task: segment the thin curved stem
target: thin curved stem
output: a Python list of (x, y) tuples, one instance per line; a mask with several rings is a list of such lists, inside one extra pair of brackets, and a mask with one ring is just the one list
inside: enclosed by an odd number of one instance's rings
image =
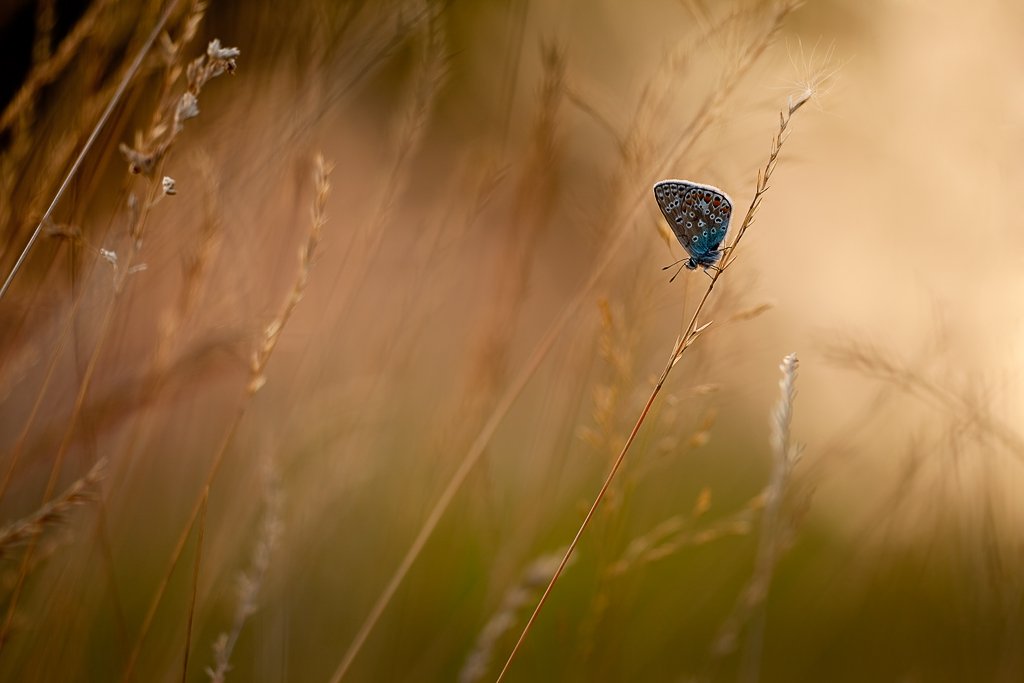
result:
[(497, 678), (497, 683), (501, 682), (565, 567), (598, 507), (604, 498), (624, 460), (626, 455), (670, 373), (685, 351), (711, 323), (697, 327), (697, 321), (718, 280), (734, 261), (735, 248), (753, 221), (762, 199), (768, 188), (768, 181), (777, 165), (778, 159), (788, 126), (793, 114), (809, 100), (809, 95), (795, 101), (790, 100), (786, 109), (780, 112), (780, 128), (773, 139), (768, 162), (758, 175), (755, 193), (744, 219), (729, 249), (730, 258), (713, 275), (684, 332), (677, 341), (667, 364), (638, 417), (591, 506), (521, 633)]

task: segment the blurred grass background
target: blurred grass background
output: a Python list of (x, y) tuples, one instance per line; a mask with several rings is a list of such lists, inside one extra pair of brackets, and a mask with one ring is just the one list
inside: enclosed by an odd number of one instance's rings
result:
[[(606, 500), (509, 671), (509, 680), (1019, 680), (1024, 673), (1020, 482), (1022, 321), (1017, 197), (1024, 77), (1018, 46), (1024, 11), (1007, 3), (822, 0), (801, 5), (758, 1), (546, 2), (542, 0), (180, 3), (71, 183), (0, 308), (0, 591), (0, 679), (334, 681), (349, 653), (346, 680), (493, 680), (620, 448), (708, 281), (688, 271), (670, 285), (661, 267), (682, 256), (650, 194), (663, 176), (719, 185), (745, 210), (788, 97), (812, 96), (797, 116), (757, 220), (701, 317), (713, 321), (675, 369)], [(0, 120), (0, 272), (7, 275), (136, 52), (166, 6), (159, 2), (25, 0), (0, 6), (3, 111)], [(777, 564), (763, 602), (749, 603), (771, 466), (770, 413), (778, 399), (779, 361), (792, 350), (801, 360), (792, 436), (804, 449), (783, 493)], [(377, 601), (458, 471), (473, 465), (361, 647), (353, 645)], [(197, 86), (186, 68), (215, 39), (240, 50), (235, 70)], [(198, 117), (175, 119), (185, 92), (198, 95)], [(133, 175), (120, 144), (154, 164)]]

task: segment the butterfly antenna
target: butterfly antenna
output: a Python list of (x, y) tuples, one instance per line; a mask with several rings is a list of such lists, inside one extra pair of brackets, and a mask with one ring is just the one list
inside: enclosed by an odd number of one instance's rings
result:
[(677, 260), (677, 261), (662, 268), (663, 271), (671, 268), (682, 262), (687, 259), (683, 259)]

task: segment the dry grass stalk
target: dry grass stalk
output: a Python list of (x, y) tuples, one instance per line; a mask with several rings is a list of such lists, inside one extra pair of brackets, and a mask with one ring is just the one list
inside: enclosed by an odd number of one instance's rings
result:
[(329, 178), (332, 167), (320, 153), (315, 160), (315, 193), (311, 216), (311, 226), (305, 242), (299, 250), (299, 268), (296, 279), (284, 302), (278, 315), (265, 329), (260, 343), (252, 355), (250, 363), (250, 380), (247, 386), (247, 392), (250, 396), (256, 393), (265, 383), (264, 371), (271, 355), (279, 340), (281, 332), (304, 294), (308, 284), (313, 264), (326, 222), (326, 203), (331, 189)]
[[(726, 103), (781, 30), (787, 17), (800, 6), (800, 0), (783, 0), (770, 6), (769, 11), (770, 16), (767, 30), (741, 49), (735, 62), (731, 62), (721, 81), (702, 105), (694, 117), (692, 124), (685, 129), (666, 157), (666, 162), (654, 175), (662, 178), (678, 165), (679, 161), (687, 156), (696, 142), (710, 127), (713, 123), (721, 118)], [(637, 198), (637, 205), (648, 200), (649, 188), (645, 187), (642, 195)]]
[(760, 534), (753, 575), (742, 594), (735, 609), (721, 629), (715, 644), (715, 654), (720, 657), (735, 651), (741, 630), (748, 625), (748, 636), (741, 665), (740, 680), (756, 681), (759, 674), (765, 623), (764, 605), (779, 556), (785, 548), (788, 532), (781, 516), (782, 504), (789, 487), (792, 471), (800, 457), (800, 448), (791, 442), (791, 425), (796, 389), (795, 385), (798, 362), (795, 354), (789, 354), (781, 362), (780, 398), (772, 413), (770, 442), (773, 458), (773, 465), (770, 480), (765, 492)]
[(903, 360), (894, 357), (871, 345), (854, 341), (829, 345), (825, 350), (826, 356), (833, 363), (859, 372), (868, 377), (876, 379), (947, 413), (964, 426), (970, 428), (981, 442), (998, 446), (1019, 460), (1024, 459), (1024, 436), (993, 414), (986, 401), (968, 386), (949, 386), (913, 368)]
[(185, 636), (185, 645), (182, 659), (181, 678), (182, 683), (186, 683), (188, 676), (188, 666), (190, 657), (193, 626), (195, 618), (199, 578), (203, 554), (203, 549), (206, 527), (206, 522), (208, 507), (208, 496), (203, 498), (203, 503), (200, 509), (200, 516), (198, 522), (198, 533), (196, 541), (196, 552), (193, 567), (191, 587), (186, 623)]
[(153, 623), (156, 613), (194, 527), (206, 509), (211, 488), (252, 398), (265, 384), (265, 370), (283, 329), (306, 290), (326, 221), (326, 203), (330, 189), (329, 176), (332, 166), (320, 155), (316, 155), (314, 175), (315, 191), (310, 229), (305, 241), (299, 250), (299, 266), (295, 281), (286, 296), (278, 315), (265, 327), (250, 360), (250, 374), (245, 389), (245, 399), (229, 424), (214, 455), (198, 498), (194, 504), (172, 551), (168, 565), (151, 599), (122, 674), (122, 681), (131, 680), (141, 649)]
[(582, 427), (578, 436), (592, 447), (600, 451), (610, 451), (613, 457), (619, 447), (617, 432), (618, 426), (616, 418), (621, 412), (621, 400), (624, 390), (628, 391), (633, 379), (633, 354), (636, 341), (635, 329), (623, 321), (621, 307), (611, 305), (606, 298), (598, 300), (600, 316), (600, 330), (598, 338), (598, 354), (608, 369), (608, 380), (596, 385), (592, 392), (592, 418), (596, 428)]
[(775, 169), (789, 123), (793, 115), (811, 98), (807, 93), (796, 100), (791, 99), (780, 115), (780, 128), (773, 140), (768, 162), (758, 176), (754, 198), (736, 236), (730, 244), (728, 260), (711, 278), (706, 290), (693, 313), (687, 328), (677, 341), (664, 371), (653, 389), (636, 422), (586, 516), (569, 546), (562, 564), (552, 577), (549, 584), (511, 653), (498, 680), (502, 679), (556, 582), (609, 488), (624, 460), (625, 456), (637, 435), (671, 371), (680, 360), (685, 352), (711, 323), (707, 323), (698, 326), (698, 319), (718, 280), (735, 258), (735, 249), (753, 220), (762, 198), (768, 188), (768, 181)]
[[(564, 51), (555, 44), (543, 44), (541, 48), (542, 77), (522, 164), (516, 172), (511, 206), (506, 219), (493, 229), (500, 239), (491, 249), (489, 304), (479, 324), (467, 364), (467, 376), (454, 422), (439, 450), (456, 452), (465, 450), (493, 406), (507, 374), (509, 356), (526, 297), (531, 267), (539, 239), (548, 225), (556, 194), (558, 165), (562, 155), (562, 139), (559, 131), (560, 111), (566, 75)], [(489, 179), (481, 178), (475, 205), (490, 192)], [(489, 170), (494, 178), (499, 177), (493, 165)], [(513, 95), (510, 89), (502, 95), (503, 99)]]
[(220, 634), (213, 645), (214, 665), (205, 669), (212, 683), (224, 683), (227, 673), (231, 670), (230, 660), (245, 623), (257, 611), (259, 594), (264, 583), (271, 559), (282, 531), (282, 498), (279, 481), (275, 472), (272, 459), (268, 457), (265, 462), (263, 489), (264, 509), (256, 544), (251, 555), (249, 567), (237, 577), (238, 600), (230, 630)]
[[(483, 158), (469, 159), (463, 172), (466, 177), (453, 184), (452, 213), (460, 203), (466, 208), (461, 224), (447, 235), (448, 244), (464, 236), (499, 189), (503, 189), (512, 163), (518, 166), (512, 194), (512, 206), (505, 219), (487, 231), (500, 236), (501, 244), (492, 249), (491, 291), (487, 296), (492, 302), (479, 326), (468, 361), (467, 379), (461, 393), (455, 424), (443, 428), (441, 451), (464, 450), (493, 403), (507, 367), (508, 352), (517, 324), (539, 235), (546, 225), (555, 196), (556, 171), (561, 146), (557, 126), (565, 75), (564, 51), (553, 44), (540, 47), (543, 74), (522, 165), (513, 161), (504, 166), (498, 160), (505, 151), (489, 148), (483, 154)], [(515, 89), (502, 84), (501, 102), (508, 103)], [(505, 59), (510, 59), (510, 51), (519, 59), (520, 46), (506, 50)], [(444, 216), (439, 222), (441, 226), (456, 223)], [(430, 265), (435, 259), (428, 256), (421, 262)], [(442, 235), (438, 230), (434, 250)], [(504, 73), (514, 66), (506, 63)], [(501, 135), (503, 147), (507, 130)], [(522, 17), (518, 17), (512, 23), (518, 25)]]
[(792, 443), (791, 430), (793, 407), (796, 394), (796, 375), (798, 364), (796, 354), (789, 354), (780, 365), (783, 375), (780, 384), (780, 398), (772, 414), (771, 444), (773, 457), (773, 466), (761, 522), (761, 532), (754, 573), (746, 593), (745, 609), (758, 611), (750, 632), (744, 654), (743, 679), (756, 680), (759, 672), (763, 645), (765, 619), (764, 604), (779, 555), (784, 548), (785, 532), (781, 518), (781, 509), (793, 468), (799, 459), (801, 449)]
[[(492, 270), (494, 277), (493, 305), (488, 307), (488, 318), (482, 325), (482, 332), (471, 362), (473, 386), (466, 392), (473, 402), (473, 413), (490, 404), (506, 373), (508, 353), (525, 299), (532, 257), (538, 241), (548, 224), (555, 194), (556, 173), (562, 152), (558, 125), (566, 75), (565, 51), (555, 44), (542, 45), (543, 80), (541, 84), (536, 116), (530, 135), (529, 150), (518, 181), (514, 203), (506, 228), (501, 231), (506, 240), (496, 252), (496, 263)], [(471, 419), (467, 424), (477, 424), (479, 419)]]
[(758, 317), (775, 307), (775, 302), (764, 302), (754, 306), (743, 309), (736, 312), (725, 322), (728, 323), (749, 321)]
[(483, 680), (492, 668), (492, 661), (495, 648), (514, 625), (523, 609), (534, 599), (539, 589), (545, 585), (548, 577), (561, 558), (562, 550), (536, 558), (524, 571), (517, 582), (506, 591), (498, 611), (493, 614), (479, 634), (472, 650), (466, 657), (458, 678), (460, 683), (472, 683)]
[[(657, 128), (657, 123), (671, 118), (671, 109), (679, 105), (673, 98), (676, 89), (663, 87), (665, 83), (677, 82), (688, 74), (692, 63), (707, 51), (708, 46), (723, 36), (740, 33), (741, 23), (744, 19), (760, 20), (760, 10), (755, 6), (738, 8), (713, 22), (707, 22), (701, 27), (700, 34), (695, 40), (680, 41), (678, 45), (664, 56), (652, 77), (645, 86), (638, 101), (635, 124), (631, 129), (633, 134), (628, 138), (627, 152), (633, 147), (633, 153), (626, 158), (648, 156), (653, 150), (648, 147), (655, 141), (642, 142), (640, 137)], [(731, 64), (730, 69), (742, 67), (742, 63)], [(773, 18), (775, 26), (785, 16)], [(727, 75), (725, 82), (730, 81)]]
[[(727, 257), (722, 266), (722, 272), (732, 264), (735, 259), (734, 249), (754, 221), (764, 196), (769, 188), (769, 182), (778, 162), (780, 152), (788, 134), (788, 127), (794, 114), (809, 101), (813, 95), (813, 91), (803, 91), (798, 96), (789, 98), (786, 109), (779, 113), (779, 130), (773, 139), (768, 161), (763, 170), (759, 172), (755, 193), (745, 216), (735, 236), (727, 248)], [(721, 271), (717, 271), (715, 278), (720, 275)]]
[[(134, 147), (122, 144), (118, 147), (129, 163), (131, 173), (151, 175), (174, 141), (184, 128), (184, 122), (199, 115), (198, 95), (209, 80), (225, 73), (232, 74), (237, 69), (236, 60), (240, 53), (239, 48), (224, 48), (216, 38), (208, 44), (206, 53), (194, 59), (185, 70), (186, 80), (185, 92), (158, 109), (154, 120), (146, 133), (137, 132)], [(180, 76), (182, 68), (176, 61), (184, 48), (195, 34), (196, 29), (205, 9), (205, 4), (197, 1), (186, 25), (184, 35), (178, 43), (169, 48), (171, 64), (165, 75), (165, 88), (170, 89)]]
[[(64, 534), (52, 537), (48, 541), (42, 537), (46, 532), (62, 525), (67, 521), (75, 508), (96, 503), (100, 505), (97, 514), (102, 514), (102, 502), (101, 485), (106, 476), (107, 458), (102, 458), (83, 476), (73, 483), (62, 493), (29, 516), (9, 524), (0, 530), (0, 560), (11, 559), (17, 550), (26, 546), (36, 550), (27, 567), (31, 570), (48, 560), (69, 538)], [(39, 614), (18, 614), (12, 610), (4, 641), (0, 642), (0, 649), (4, 648), (15, 633), (26, 630), (28, 619), (39, 620)], [(8, 599), (13, 600), (13, 593)]]
[(705, 491), (694, 511), (689, 518), (677, 515), (660, 523), (648, 533), (632, 541), (621, 558), (612, 563), (606, 570), (607, 576), (616, 577), (645, 565), (670, 557), (684, 548), (703, 545), (726, 537), (748, 535), (753, 528), (754, 518), (764, 505), (764, 496), (759, 495), (752, 499), (741, 509), (728, 517), (717, 521), (702, 529), (692, 529), (693, 523), (706, 512), (710, 493)]
[(261, 157), (254, 161), (253, 168), (275, 163), (281, 151), (297, 143), (320, 118), (322, 113), (339, 106), (356, 88), (373, 75), (405, 46), (410, 36), (421, 33), (439, 14), (438, 3), (421, 0), (398, 0), (394, 2), (369, 3), (361, 1), (345, 3), (340, 19), (327, 9), (334, 7), (327, 5), (315, 10), (316, 31), (308, 41), (314, 62), (325, 71), (337, 74), (326, 82), (313, 81), (314, 88), (307, 88), (311, 115), (290, 117), (276, 144), (263, 146)]
[[(198, 98), (208, 81), (225, 73), (233, 74), (237, 67), (236, 60), (240, 55), (238, 48), (224, 48), (218, 39), (212, 40), (207, 46), (205, 53), (194, 59), (185, 67), (183, 63), (185, 49), (195, 37), (200, 23), (205, 14), (206, 4), (203, 0), (193, 0), (180, 35), (176, 42), (163, 33), (161, 44), (166, 65), (160, 92), (150, 125), (145, 132), (136, 131), (134, 147), (121, 143), (118, 148), (128, 162), (130, 173), (146, 175), (147, 179), (145, 195), (141, 203), (136, 199), (128, 205), (132, 210), (127, 231), (131, 239), (127, 256), (116, 280), (115, 292), (120, 294), (132, 269), (132, 264), (142, 247), (144, 234), (150, 212), (160, 199), (174, 193), (174, 180), (163, 175), (162, 171), (168, 151), (184, 129), (184, 122), (199, 115)], [(184, 92), (173, 94), (183, 73), (185, 77)]]
[(158, 374), (165, 369), (170, 360), (173, 343), (177, 338), (185, 321), (189, 319), (199, 303), (218, 248), (223, 226), (217, 206), (219, 198), (220, 180), (209, 156), (201, 155), (196, 158), (201, 181), (203, 216), (198, 235), (191, 252), (185, 256), (182, 266), (183, 275), (180, 293), (175, 306), (166, 311), (161, 320), (159, 337), (154, 355), (154, 367)]
[(353, 271), (349, 276), (349, 287), (343, 290), (338, 307), (343, 313), (372, 267), (399, 199), (410, 180), (411, 166), (409, 162), (423, 140), (434, 104), (447, 78), (449, 59), (446, 49), (446, 38), (439, 7), (433, 7), (430, 13), (412, 76), (412, 91), (404, 109), (399, 116), (394, 156), (381, 185), (382, 190), (372, 218), (361, 225), (344, 254), (338, 269), (338, 278), (346, 270), (349, 263), (353, 264)]
[(99, 483), (105, 478), (107, 459), (100, 459), (85, 475), (76, 481), (58, 496), (27, 517), (7, 525), (0, 530), (0, 560), (9, 558), (15, 549), (23, 547), (39, 538), (47, 529), (63, 522), (73, 508), (99, 500)]

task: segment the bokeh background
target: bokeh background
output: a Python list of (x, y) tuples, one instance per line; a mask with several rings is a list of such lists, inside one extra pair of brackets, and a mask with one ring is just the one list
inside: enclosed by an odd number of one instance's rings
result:
[[(779, 113), (798, 103), (760, 211), (700, 315), (707, 328), (674, 367), (608, 493), (508, 672), (508, 680), (1019, 680), (1024, 674), (1024, 564), (1021, 550), (1022, 352), (1020, 191), (1024, 112), (1023, 7), (999, 1), (766, 2), (497, 0), (179, 4), (69, 185), (0, 306), (0, 678), (6, 680), (493, 681), (611, 466), (710, 280), (687, 270), (672, 283), (660, 268), (683, 255), (653, 203), (651, 184), (669, 176), (723, 187), (743, 217), (779, 129)], [(165, 5), (161, 2), (16, 0), (0, 6), (0, 217), (2, 274), (7, 275)], [(800, 457), (780, 475), (770, 444), (783, 356), (799, 355), (791, 435)], [(235, 69), (198, 82), (187, 66), (215, 39), (240, 50)], [(186, 91), (198, 96), (198, 116), (174, 118)], [(123, 147), (152, 163), (134, 174)]]

